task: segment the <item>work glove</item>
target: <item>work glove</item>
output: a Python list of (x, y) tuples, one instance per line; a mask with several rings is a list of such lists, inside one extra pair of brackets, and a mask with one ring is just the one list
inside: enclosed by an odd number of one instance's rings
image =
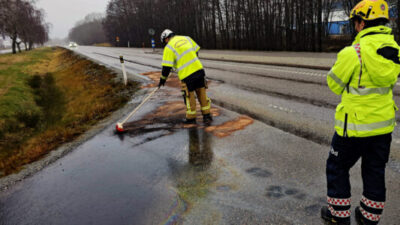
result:
[(161, 86), (164, 86), (166, 82), (166, 79), (160, 78), (159, 84), (158, 87), (161, 88)]

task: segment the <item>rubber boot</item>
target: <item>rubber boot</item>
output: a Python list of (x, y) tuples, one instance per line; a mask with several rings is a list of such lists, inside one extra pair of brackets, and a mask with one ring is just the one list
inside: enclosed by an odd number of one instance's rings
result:
[(341, 219), (341, 218), (334, 217), (331, 213), (327, 206), (323, 206), (321, 209), (321, 218), (324, 219), (327, 224), (344, 225), (350, 225), (350, 218)]
[(203, 122), (208, 125), (211, 124), (212, 120), (213, 121), (211, 114), (207, 114), (203, 115)]
[(196, 122), (197, 124), (196, 119), (185, 119), (183, 123), (186, 124), (196, 124)]
[(379, 223), (377, 222), (371, 221), (365, 218), (362, 214), (360, 208), (360, 206), (357, 206), (355, 210), (355, 214), (356, 220), (358, 225), (375, 225)]

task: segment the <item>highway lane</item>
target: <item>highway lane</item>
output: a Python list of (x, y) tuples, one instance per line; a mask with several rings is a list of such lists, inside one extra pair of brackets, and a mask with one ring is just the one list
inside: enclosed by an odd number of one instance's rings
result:
[[(107, 126), (92, 138), (82, 143), (72, 152), (35, 175), (0, 193), (0, 224), (321, 224), (319, 209), (325, 202), (325, 162), (330, 148), (324, 144), (321, 133), (332, 135), (332, 129), (334, 108), (328, 106), (340, 100), (324, 87), (324, 71), (223, 62), (204, 60), (211, 81), (210, 94), (215, 103), (225, 108), (215, 107), (214, 125), (232, 124), (241, 125), (237, 121), (242, 113), (258, 119), (244, 127), (240, 126), (225, 138), (201, 128), (201, 121), (197, 128), (182, 128), (180, 124), (184, 111), (179, 89), (171, 85), (160, 90), (131, 121), (132, 129), (125, 135), (115, 135), (114, 130), (115, 122), (124, 116), (116, 113)], [(120, 68), (118, 56), (122, 54), (128, 60), (126, 65), (131, 78), (144, 79), (135, 75), (145, 72), (160, 70), (160, 55), (143, 53), (141, 49), (118, 49), (81, 46), (74, 50), (114, 69)], [(392, 224), (396, 221), (400, 199), (399, 174), (393, 161), (387, 172), (389, 201), (381, 224)], [(359, 164), (351, 171), (354, 199), (354, 207), (361, 194), (362, 187)], [(125, 115), (143, 99), (143, 93), (150, 90), (143, 89), (123, 111)], [(322, 98), (318, 92), (323, 92), (328, 100)], [(315, 89), (314, 95), (306, 94)], [(300, 88), (306, 90), (294, 91)]]
[[(332, 93), (326, 85), (326, 76), (328, 71), (310, 69), (239, 63), (225, 62), (210, 60), (202, 60), (205, 67), (208, 78), (221, 83), (218, 87), (213, 88), (211, 92), (216, 103), (235, 110), (240, 110), (255, 115), (260, 120), (284, 130), (320, 143), (329, 143), (332, 135), (333, 116), (336, 106), (340, 101), (340, 97)], [(155, 70), (160, 70), (161, 54), (153, 54), (150, 50), (119, 48), (80, 47), (79, 52), (95, 59), (100, 59), (118, 68), (116, 59), (122, 54), (127, 61), (127, 65), (135, 74), (146, 71), (142, 69)], [(400, 102), (400, 88), (397, 84), (394, 90), (395, 102)], [(395, 129), (394, 138), (399, 139), (400, 135), (399, 128)], [(397, 112), (397, 120), (400, 121), (400, 112)], [(400, 152), (400, 147), (395, 144), (395, 148)], [(246, 98), (246, 101), (242, 100), (238, 96)], [(269, 98), (261, 98), (262, 94)]]

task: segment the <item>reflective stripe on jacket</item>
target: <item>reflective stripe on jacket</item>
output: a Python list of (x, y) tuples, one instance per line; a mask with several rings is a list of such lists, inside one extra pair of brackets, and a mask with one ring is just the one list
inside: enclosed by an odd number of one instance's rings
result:
[(198, 58), (197, 53), (200, 49), (199, 45), (195, 42), (189, 37), (185, 36), (174, 36), (168, 43), (164, 49), (163, 57), (162, 66), (173, 67), (178, 71), (178, 76), (181, 81), (186, 78), (195, 72), (204, 68)]
[(356, 137), (367, 137), (381, 135), (393, 132), (395, 125), (395, 111), (398, 109), (394, 102), (392, 90), (397, 81), (397, 77), (400, 72), (400, 65), (394, 61), (386, 58), (379, 54), (379, 50), (389, 46), (398, 52), (400, 48), (395, 41), (390, 28), (383, 26), (378, 26), (362, 30), (357, 36), (352, 46), (344, 48), (338, 55), (336, 63), (328, 74), (327, 80), (329, 88), (337, 95), (342, 95), (342, 102), (336, 107), (335, 124), (335, 129), (339, 136)]

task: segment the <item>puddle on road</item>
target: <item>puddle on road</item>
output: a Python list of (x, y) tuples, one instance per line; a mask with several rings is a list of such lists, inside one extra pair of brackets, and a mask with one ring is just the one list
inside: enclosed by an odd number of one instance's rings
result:
[[(187, 131), (188, 154), (188, 161), (183, 161), (172, 158), (167, 159), (171, 180), (173, 182), (172, 189), (176, 194), (176, 198), (171, 204), (170, 208), (162, 224), (181, 224), (184, 220), (184, 216), (188, 214), (196, 203), (205, 198), (211, 191), (224, 192), (228, 192), (235, 189), (235, 185), (231, 184), (226, 181), (226, 177), (236, 177), (218, 158), (214, 164), (213, 141), (213, 136), (220, 138), (226, 137), (231, 135), (235, 132), (243, 129), (255, 122), (249, 117), (245, 116), (241, 116), (231, 121), (225, 122), (221, 124), (216, 124), (221, 113), (220, 109), (216, 108), (211, 108), (211, 114), (216, 119), (213, 123), (217, 125), (207, 127), (203, 125), (199, 104), (197, 104), (198, 117), (197, 118), (198, 125), (186, 125), (182, 123), (186, 113), (186, 107), (182, 101), (172, 101), (160, 106), (152, 112), (145, 115), (142, 119), (124, 124), (127, 136), (134, 137), (140, 137), (141, 142), (135, 143), (135, 147), (178, 132)], [(141, 88), (151, 88), (157, 86), (161, 72), (149, 72), (141, 75), (147, 76), (155, 82)], [(180, 82), (176, 76), (171, 76), (167, 81), (166, 85), (175, 89), (180, 89)], [(223, 174), (223, 181), (218, 181)], [(209, 216), (205, 216), (204, 219), (209, 219)]]
[(210, 192), (219, 178), (221, 169), (218, 165), (212, 165), (213, 160), (212, 141), (209, 133), (208, 133), (203, 130), (195, 128), (187, 129), (188, 135), (189, 148), (188, 161), (190, 163), (183, 163), (173, 158), (168, 159), (168, 165), (170, 172), (170, 177), (174, 184), (173, 190), (176, 192), (178, 200), (181, 206), (173, 210), (174, 214), (171, 215), (165, 224), (176, 224), (182, 219), (184, 215), (190, 211), (195, 203), (201, 199), (204, 199)]
[(168, 215), (167, 213), (167, 218), (163, 220), (160, 224), (169, 225), (182, 224), (183, 222), (183, 217), (189, 210), (189, 208), (187, 202), (183, 200), (180, 196), (177, 196), (175, 200), (170, 208)]

